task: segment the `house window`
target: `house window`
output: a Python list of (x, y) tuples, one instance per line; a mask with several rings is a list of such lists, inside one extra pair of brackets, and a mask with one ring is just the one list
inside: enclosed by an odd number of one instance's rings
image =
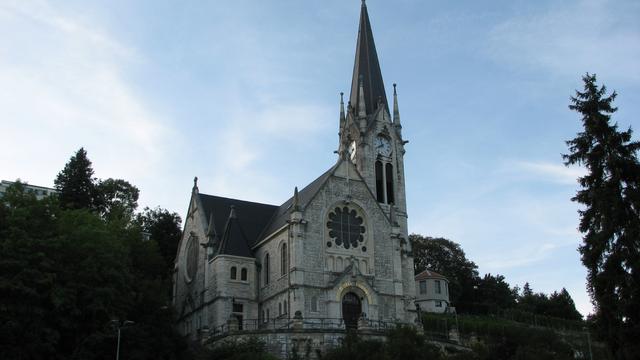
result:
[(269, 254), (267, 253), (264, 258), (264, 284), (265, 286), (269, 284), (269, 272), (270, 268), (269, 263)]
[(317, 296), (313, 296), (311, 299), (311, 312), (318, 312), (318, 300)]
[(420, 292), (420, 294), (426, 294), (427, 292), (427, 285), (425, 280), (419, 282)]
[(278, 315), (281, 316), (282, 314), (282, 303), (278, 303)]
[(441, 294), (442, 289), (441, 288), (441, 281), (439, 280), (435, 280), (435, 293), (437, 294)]
[(442, 301), (436, 301), (435, 303), (435, 307), (442, 307)]
[(243, 304), (234, 303), (233, 306), (233, 312), (236, 313), (243, 313)]
[(243, 281), (247, 281), (247, 270), (246, 268), (242, 268), (241, 271), (241, 280)]
[(288, 313), (287, 305), (287, 301), (285, 300), (284, 299), (283, 309), (283, 313), (286, 314)]
[(286, 243), (283, 243), (281, 247), (281, 275), (285, 275), (287, 271), (288, 267), (287, 260), (288, 256), (287, 255), (287, 247)]
[(236, 280), (237, 276), (237, 269), (234, 265), (234, 267), (231, 267), (230, 273), (230, 277), (232, 280)]

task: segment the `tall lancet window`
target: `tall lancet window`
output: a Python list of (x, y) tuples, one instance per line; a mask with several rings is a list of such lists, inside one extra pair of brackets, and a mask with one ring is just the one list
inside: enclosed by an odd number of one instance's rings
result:
[(286, 243), (283, 243), (281, 247), (281, 275), (285, 275), (287, 272), (288, 267), (287, 256), (287, 247)]
[(388, 163), (386, 165), (386, 172), (385, 176), (386, 180), (386, 192), (387, 196), (386, 199), (388, 204), (390, 204), (395, 203), (393, 187), (393, 168), (392, 164)]
[(384, 195), (384, 187), (383, 170), (383, 166), (381, 161), (376, 161), (375, 165), (376, 183), (376, 194), (378, 202), (383, 203), (385, 202)]
[(264, 262), (263, 266), (264, 270), (264, 284), (265, 286), (269, 284), (270, 277), (269, 276), (270, 269), (269, 258), (269, 254), (267, 253), (264, 258)]

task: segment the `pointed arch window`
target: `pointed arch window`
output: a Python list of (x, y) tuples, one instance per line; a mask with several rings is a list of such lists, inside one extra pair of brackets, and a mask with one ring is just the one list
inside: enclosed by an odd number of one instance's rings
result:
[(269, 284), (269, 279), (270, 281), (269, 274), (270, 267), (269, 260), (269, 254), (267, 253), (264, 258), (264, 284), (265, 286)]
[(288, 261), (287, 244), (283, 243), (281, 247), (281, 275), (285, 275), (287, 273), (288, 267)]
[(385, 167), (385, 172), (386, 172), (385, 176), (386, 180), (386, 203), (391, 204), (395, 203), (394, 195), (393, 176), (393, 166), (391, 163), (387, 163)]
[(381, 161), (376, 161), (375, 165), (376, 185), (376, 194), (378, 202), (383, 203), (385, 202), (384, 193), (383, 165)]

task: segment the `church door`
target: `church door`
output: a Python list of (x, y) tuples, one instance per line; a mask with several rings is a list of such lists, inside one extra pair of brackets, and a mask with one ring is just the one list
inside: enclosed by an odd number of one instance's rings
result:
[(357, 323), (362, 311), (361, 302), (359, 298), (355, 293), (349, 292), (343, 297), (342, 304), (342, 312), (345, 325), (347, 329), (357, 329)]

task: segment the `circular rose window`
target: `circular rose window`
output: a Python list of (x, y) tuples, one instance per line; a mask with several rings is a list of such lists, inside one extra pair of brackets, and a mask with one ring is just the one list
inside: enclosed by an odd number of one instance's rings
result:
[(195, 276), (197, 268), (198, 246), (198, 242), (196, 237), (190, 235), (186, 248), (186, 271), (185, 275), (188, 282), (192, 281)]
[(329, 236), (337, 246), (342, 246), (347, 249), (352, 248), (356, 248), (364, 242), (364, 238), (365, 228), (363, 219), (356, 211), (345, 206), (341, 208), (337, 206), (329, 215), (329, 221), (326, 223), (329, 230)]

